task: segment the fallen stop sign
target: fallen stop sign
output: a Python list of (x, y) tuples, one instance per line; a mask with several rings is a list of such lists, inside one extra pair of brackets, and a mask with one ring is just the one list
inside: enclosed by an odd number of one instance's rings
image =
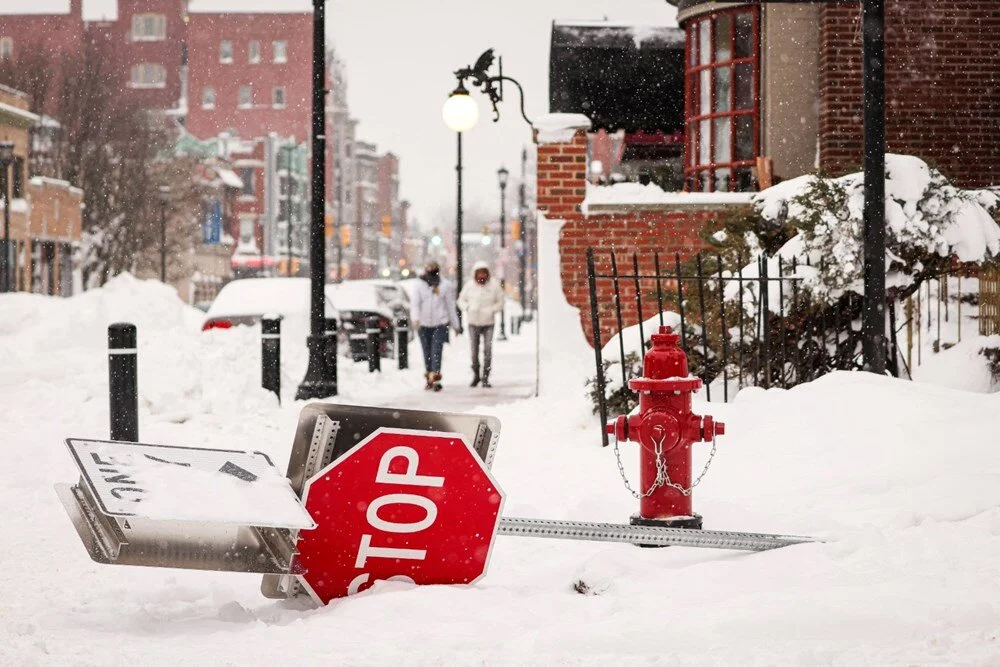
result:
[(422, 584), (471, 584), (485, 573), (503, 503), (503, 493), (477, 455), (461, 434), (381, 428), (306, 482), (303, 493), (306, 508), (318, 527), (300, 532), (297, 561), (307, 570), (301, 579), (314, 598), (323, 603), (364, 590), (377, 580), (399, 580)]

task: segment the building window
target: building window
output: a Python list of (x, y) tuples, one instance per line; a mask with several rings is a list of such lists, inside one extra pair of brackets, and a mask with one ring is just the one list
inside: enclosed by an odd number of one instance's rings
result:
[(153, 63), (144, 63), (133, 66), (131, 72), (131, 86), (134, 88), (164, 88), (166, 84), (166, 70), (162, 65)]
[(225, 40), (220, 42), (219, 59), (220, 63), (228, 64), (233, 62), (233, 50), (232, 41)]
[(283, 87), (275, 87), (273, 90), (273, 108), (285, 108), (286, 104), (286, 89)]
[(132, 37), (133, 41), (161, 41), (166, 39), (166, 18), (164, 14), (137, 14), (132, 16)]
[(686, 189), (690, 191), (751, 191), (755, 189), (753, 167), (759, 152), (759, 15), (757, 9), (740, 9), (716, 13), (690, 22), (687, 26), (686, 52), (686, 160), (685, 165)]
[(10, 37), (0, 37), (0, 60), (7, 60), (13, 58), (13, 39)]
[(255, 170), (251, 167), (240, 168), (239, 175), (243, 183), (243, 188), (240, 195), (249, 196), (254, 196), (254, 178)]
[(253, 104), (253, 98), (252, 87), (248, 85), (240, 87), (239, 91), (238, 104), (239, 108), (250, 108)]
[(214, 88), (210, 87), (203, 88), (202, 101), (202, 109), (214, 109), (216, 104), (216, 92)]
[(248, 45), (248, 62), (252, 64), (256, 64), (261, 62), (261, 43), (258, 41), (250, 41)]
[(239, 242), (241, 246), (248, 246), (255, 245), (254, 238), (256, 229), (255, 220), (252, 218), (241, 217), (239, 224)]
[(278, 63), (287, 63), (287, 41), (282, 40), (272, 42), (273, 52), (273, 62)]

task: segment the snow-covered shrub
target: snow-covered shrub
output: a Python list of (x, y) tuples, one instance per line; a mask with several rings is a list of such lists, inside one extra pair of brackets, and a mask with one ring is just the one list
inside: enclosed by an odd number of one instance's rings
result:
[[(837, 178), (808, 175), (786, 181), (756, 195), (751, 211), (725, 221), (721, 229), (711, 230), (705, 239), (717, 248), (727, 266), (743, 265), (743, 276), (754, 281), (761, 276), (757, 259), (763, 252), (769, 278), (780, 276), (796, 280), (794, 291), (786, 282), (782, 291), (776, 281), (768, 284), (770, 348), (793, 345), (791, 361), (801, 366), (794, 375), (805, 378), (830, 370), (855, 368), (859, 360), (864, 258), (864, 173), (856, 173)], [(890, 308), (918, 290), (923, 283), (964, 265), (981, 263), (1000, 253), (1000, 230), (994, 217), (1000, 198), (997, 189), (965, 190), (955, 187), (939, 172), (916, 157), (889, 154), (886, 163), (886, 282)], [(762, 299), (758, 283), (748, 283), (742, 295), (742, 309), (749, 318), (757, 319)], [(741, 301), (737, 286), (731, 282), (724, 295), (730, 303)], [(790, 369), (772, 369), (780, 375)]]

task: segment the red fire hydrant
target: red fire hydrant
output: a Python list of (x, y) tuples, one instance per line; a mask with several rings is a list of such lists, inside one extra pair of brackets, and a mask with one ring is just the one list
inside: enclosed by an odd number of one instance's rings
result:
[(651, 336), (653, 347), (645, 354), (643, 365), (644, 377), (629, 380), (629, 387), (639, 394), (639, 413), (620, 417), (607, 425), (608, 432), (615, 435), (618, 441), (630, 441), (640, 445), (641, 487), (633, 493), (640, 498), (640, 513), (632, 517), (632, 524), (671, 527), (702, 528), (702, 517), (692, 511), (692, 445), (697, 442), (714, 441), (714, 436), (725, 434), (724, 425), (711, 417), (692, 414), (692, 394), (703, 386), (700, 378), (689, 376), (686, 354), (678, 346), (679, 336), (673, 333), (671, 327), (660, 327), (659, 332)]

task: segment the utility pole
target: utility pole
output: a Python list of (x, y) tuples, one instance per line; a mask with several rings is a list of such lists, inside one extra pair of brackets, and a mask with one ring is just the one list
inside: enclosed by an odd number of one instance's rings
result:
[(294, 147), (290, 144), (285, 146), (286, 162), (286, 271), (286, 277), (292, 276), (292, 244), (293, 240), (292, 225), (293, 215), (292, 217), (293, 203), (292, 197), (293, 189), (291, 163)]
[(520, 225), (519, 272), (518, 288), (522, 317), (523, 319), (527, 311), (526, 287), (527, 243), (527, 195), (526, 191), (527, 175), (527, 165), (528, 155), (527, 148), (523, 148), (521, 159), (521, 181), (519, 187), (519, 198), (518, 209)]
[(863, 0), (862, 20), (863, 24), (864, 128), (864, 292), (862, 326), (864, 368), (872, 373), (886, 374), (885, 319), (886, 294), (885, 279), (885, 69), (884, 0)]

